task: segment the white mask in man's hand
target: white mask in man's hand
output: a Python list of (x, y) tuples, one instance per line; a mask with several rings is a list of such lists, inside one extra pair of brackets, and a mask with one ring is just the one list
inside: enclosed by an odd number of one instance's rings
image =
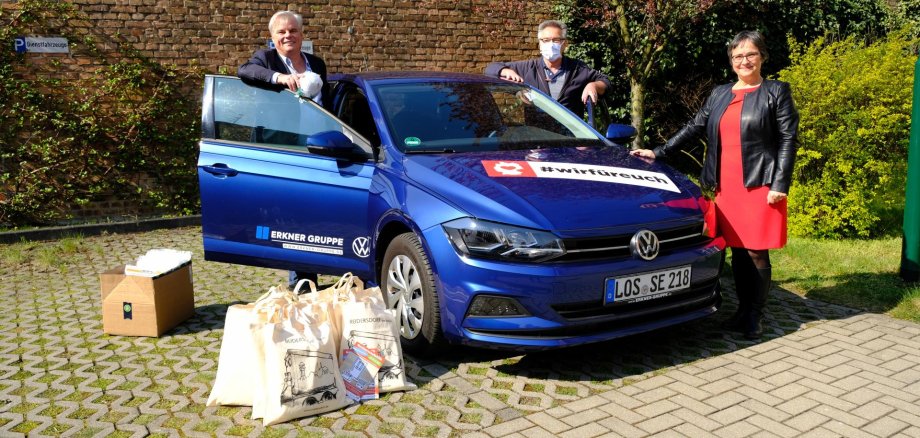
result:
[(308, 71), (301, 74), (299, 80), (299, 88), (302, 94), (311, 99), (315, 97), (322, 90), (322, 80), (319, 75), (310, 71)]
[(542, 57), (547, 60), (551, 62), (558, 60), (561, 56), (561, 51), (562, 43), (557, 43), (549, 42), (547, 43), (540, 43), (540, 49)]

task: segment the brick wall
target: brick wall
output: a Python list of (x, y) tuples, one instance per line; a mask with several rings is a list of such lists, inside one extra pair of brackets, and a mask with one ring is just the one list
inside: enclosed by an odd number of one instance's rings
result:
[[(550, 2), (533, 2), (523, 11), (482, 0), (435, 1), (353, 0), (306, 1), (295, 3), (259, 0), (70, 0), (81, 12), (81, 34), (90, 35), (105, 48), (112, 49), (122, 42), (158, 62), (183, 66), (199, 65), (211, 73), (232, 73), (258, 48), (263, 48), (269, 38), (266, 22), (275, 11), (287, 8), (304, 15), (306, 39), (313, 42), (315, 54), (325, 59), (330, 72), (348, 71), (417, 69), (480, 72), (491, 60), (524, 58), (536, 55), (535, 26), (543, 19), (549, 18)], [(72, 57), (64, 60), (68, 64), (79, 64), (84, 75), (95, 61), (83, 58), (78, 41)], [(49, 29), (35, 29), (35, 35), (48, 35)], [(15, 2), (6, 6), (15, 8)]]
[[(480, 72), (489, 61), (521, 59), (537, 55), (535, 28), (540, 21), (550, 17), (551, 2), (535, 2), (524, 5), (510, 6), (485, 0), (458, 0), (454, 1), (342, 0), (287, 2), (264, 0), (66, 0), (76, 7), (77, 13), (66, 21), (47, 12), (47, 19), (36, 21), (43, 24), (25, 34), (37, 36), (67, 36), (71, 44), (71, 54), (27, 54), (27, 63), (16, 70), (23, 76), (40, 75), (74, 81), (98, 76), (97, 67), (115, 61), (127, 51), (135, 51), (142, 57), (162, 64), (199, 68), (206, 73), (235, 74), (237, 68), (270, 39), (267, 23), (274, 11), (287, 9), (302, 13), (305, 23), (305, 39), (313, 42), (314, 53), (325, 60), (330, 73), (375, 70), (422, 70)], [(115, 216), (154, 213), (153, 208), (128, 201), (117, 193), (103, 195), (87, 205), (73, 206), (70, 214), (77, 217)], [(6, 19), (16, 19), (18, 0), (4, 0), (0, 5)], [(200, 91), (200, 81), (191, 80), (187, 92), (196, 98)]]

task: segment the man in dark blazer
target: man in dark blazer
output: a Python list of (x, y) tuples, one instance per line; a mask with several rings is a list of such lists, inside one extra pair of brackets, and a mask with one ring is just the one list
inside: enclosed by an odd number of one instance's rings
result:
[(610, 86), (609, 79), (603, 74), (589, 67), (582, 62), (562, 55), (567, 45), (565, 24), (555, 20), (546, 20), (539, 25), (537, 34), (541, 57), (522, 61), (490, 63), (485, 69), (484, 75), (499, 77), (514, 82), (523, 82), (546, 93), (580, 117), (585, 115), (585, 102), (590, 99), (595, 104), (599, 95), (603, 95)]
[[(238, 75), (245, 83), (255, 86), (280, 90), (287, 88), (295, 92), (299, 87), (300, 75), (309, 71), (318, 74), (323, 82), (322, 91), (312, 99), (319, 105), (323, 105), (322, 96), (327, 93), (326, 66), (321, 58), (301, 51), (303, 36), (302, 15), (290, 11), (279, 11), (273, 15), (269, 22), (269, 28), (275, 48), (257, 50), (250, 59), (238, 69)], [(307, 279), (317, 283), (318, 274), (291, 270), (289, 277), (289, 286), (293, 289), (299, 279)]]
[[(291, 11), (279, 11), (273, 15), (269, 22), (269, 28), (275, 49), (263, 49), (256, 51), (250, 59), (238, 69), (238, 75), (246, 84), (277, 89), (289, 88), (292, 92), (297, 90), (300, 74), (310, 71), (319, 75), (322, 80), (324, 93), (326, 89), (326, 80), (327, 72), (325, 63), (321, 58), (301, 51), (301, 45), (303, 40), (302, 23), (302, 16)], [(321, 105), (323, 92), (313, 99)]]

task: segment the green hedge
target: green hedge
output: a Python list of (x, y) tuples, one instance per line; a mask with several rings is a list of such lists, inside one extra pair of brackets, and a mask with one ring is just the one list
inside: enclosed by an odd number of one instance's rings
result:
[(873, 237), (893, 234), (899, 229), (903, 210), (914, 64), (917, 60), (916, 41), (905, 32), (894, 32), (882, 40), (868, 44), (851, 37), (837, 42), (821, 38), (807, 47), (792, 42), (791, 65), (779, 73), (779, 79), (790, 83), (801, 118), (799, 133), (800, 144), (789, 202), (789, 225), (791, 235), (834, 238), (847, 237)]
[[(79, 207), (114, 194), (138, 209), (187, 214), (197, 211), (197, 181), (195, 175), (196, 146), (200, 123), (193, 87), (200, 87), (200, 72), (156, 63), (140, 55), (132, 47), (105, 33), (111, 30), (88, 27), (88, 22), (70, 2), (54, 0), (21, 0), (15, 9), (0, 9), (0, 40), (9, 44), (0, 50), (0, 170), (0, 225), (13, 227), (56, 222), (70, 217)], [(17, 54), (11, 50), (13, 37), (36, 33), (68, 37), (74, 59)], [(102, 51), (96, 41), (105, 41), (105, 46), (118, 46), (115, 50)], [(90, 63), (74, 68), (74, 61)]]

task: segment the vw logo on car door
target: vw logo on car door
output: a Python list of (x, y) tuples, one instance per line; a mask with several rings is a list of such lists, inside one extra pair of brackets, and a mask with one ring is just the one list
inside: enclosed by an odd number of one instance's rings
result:
[(352, 249), (354, 254), (362, 258), (367, 258), (370, 254), (370, 248), (369, 239), (366, 237), (358, 237), (353, 240), (352, 245)]
[(653, 231), (643, 229), (639, 231), (631, 238), (629, 246), (632, 254), (646, 260), (652, 260), (657, 256), (660, 248), (660, 243), (658, 238)]

